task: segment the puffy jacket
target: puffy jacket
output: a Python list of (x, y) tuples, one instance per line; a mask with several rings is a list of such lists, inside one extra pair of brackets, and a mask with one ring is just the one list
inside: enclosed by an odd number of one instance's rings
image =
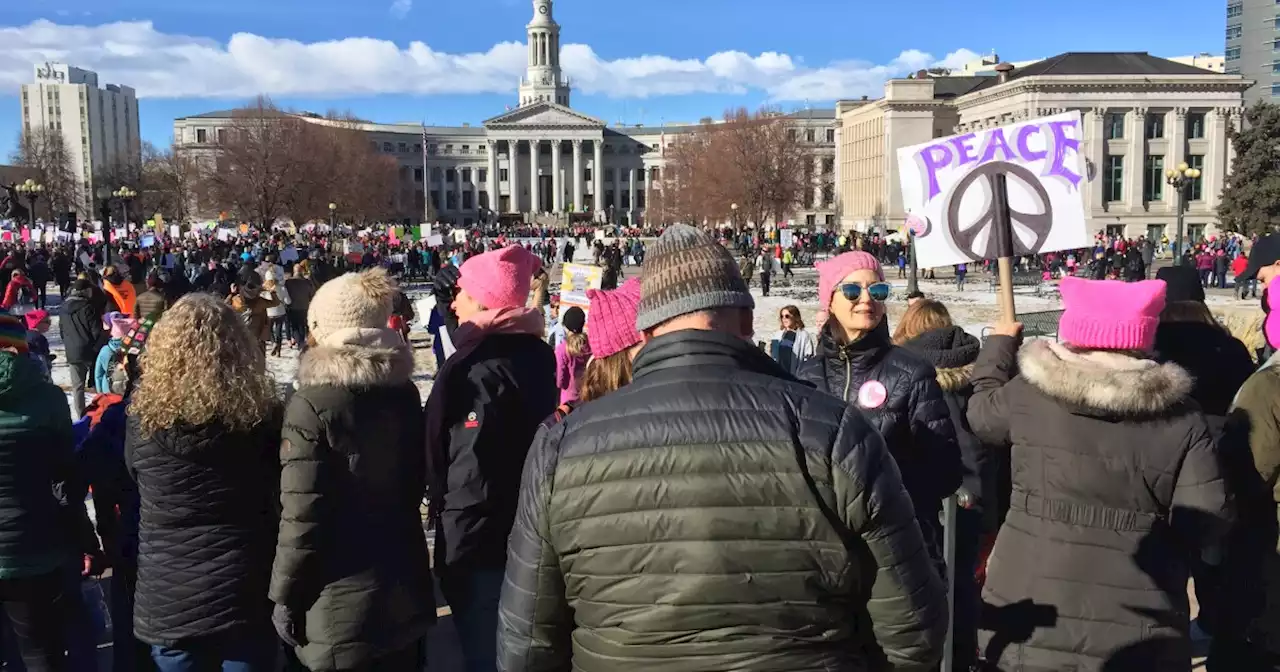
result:
[(926, 332), (902, 344), (904, 348), (913, 352), (936, 368), (936, 379), (945, 399), (955, 431), (963, 466), (962, 489), (969, 496), (974, 508), (984, 509), (997, 501), (995, 490), (997, 460), (994, 453), (999, 447), (986, 447), (972, 432), (967, 417), (967, 409), (973, 389), (971, 379), (974, 366), (981, 348), (980, 341), (956, 325)]
[(560, 422), (540, 430), (526, 462), (500, 608), (499, 670), (576, 670), (584, 672), (757, 670), (774, 671), (926, 670), (938, 660), (947, 627), (947, 600), (944, 586), (934, 570), (897, 469), (873, 425), (856, 409), (799, 381), (746, 341), (716, 332), (682, 331), (654, 338), (636, 357), (633, 382), (615, 393), (577, 408)]
[(280, 452), (282, 513), (269, 594), (273, 602), (305, 614), (303, 645), (295, 650), (301, 662), (313, 671), (362, 669), (389, 653), (397, 652), (421, 639), (436, 619), (431, 566), (419, 511), (425, 488), (426, 471), (420, 398), (412, 380), (413, 357), (406, 345), (392, 347), (322, 345), (308, 350), (299, 362), (298, 389), (287, 406)]
[(904, 482), (913, 500), (918, 519), (935, 559), (941, 558), (942, 531), (938, 516), (942, 500), (954, 493), (961, 485), (963, 468), (951, 414), (932, 366), (911, 351), (892, 345), (886, 319), (878, 327), (853, 344), (841, 345), (834, 339), (831, 321), (820, 332), (817, 356), (802, 363), (796, 375), (858, 407), (879, 431), (897, 462)]
[(31, 577), (49, 573), (66, 565), (78, 552), (97, 552), (98, 545), (83, 505), (86, 488), (76, 468), (70, 412), (65, 394), (56, 386), (45, 380), (38, 364), (26, 356), (0, 351), (0, 579)]
[(983, 643), (988, 661), (1004, 670), (1187, 670), (1192, 652), (1188, 635), (1189, 603), (1186, 589), (1190, 564), (1207, 551), (1216, 551), (1230, 523), (1226, 489), (1216, 449), (1204, 416), (1190, 399), (1191, 377), (1177, 365), (1104, 352), (1078, 353), (1048, 341), (1031, 341), (1019, 352), (1015, 338), (992, 336), (977, 361), (968, 418), (977, 436), (990, 443), (1011, 442), (1012, 504), (989, 561), (983, 599), (985, 605)]
[(231, 431), (220, 423), (197, 426), (181, 424), (147, 435), (142, 434), (137, 417), (130, 415), (127, 421), (125, 459), (140, 494), (138, 581), (135, 593), (134, 631), (139, 640), (151, 645), (176, 646), (211, 635), (235, 633), (251, 637), (270, 626), (271, 604), (267, 596), (277, 525), (279, 415), (249, 431)]
[(537, 336), (524, 334), (494, 334), (482, 338), (473, 349), (456, 351), (441, 368), (427, 406), (427, 440), (431, 456), (433, 511), (439, 511), (435, 557), (437, 567), (502, 569), (506, 561), (507, 541), (515, 514), (520, 483), (520, 472), (526, 453), (540, 422), (554, 411), (560, 398), (555, 375), (556, 360), (552, 348)]
[(133, 314), (137, 297), (136, 291), (132, 283), (127, 280), (117, 278), (117, 281), (107, 280), (103, 283), (103, 289), (115, 304), (117, 311), (129, 315)]
[(102, 326), (103, 313), (100, 306), (90, 298), (90, 292), (80, 292), (73, 291), (60, 307), (59, 327), (68, 363), (89, 364), (95, 362), (102, 345), (109, 339)]
[(164, 292), (156, 289), (149, 289), (137, 297), (132, 315), (134, 318), (141, 319), (148, 317), (153, 317), (158, 320), (168, 306)]

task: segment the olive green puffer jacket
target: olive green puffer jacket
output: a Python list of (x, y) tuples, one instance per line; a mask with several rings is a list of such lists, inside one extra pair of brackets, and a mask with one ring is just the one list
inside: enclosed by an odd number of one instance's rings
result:
[(931, 564), (898, 470), (880, 437), (858, 410), (795, 379), (744, 340), (713, 332), (683, 331), (654, 338), (638, 356), (632, 384), (572, 412), (561, 423), (542, 429), (529, 452), (509, 551), (499, 625), (499, 670), (539, 670), (703, 672), (732, 670), (787, 671), (925, 670), (938, 660), (947, 625), (945, 588)]

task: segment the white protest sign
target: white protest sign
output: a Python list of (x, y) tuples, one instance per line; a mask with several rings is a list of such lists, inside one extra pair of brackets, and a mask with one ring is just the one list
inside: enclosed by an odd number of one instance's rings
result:
[(1086, 247), (1089, 243), (1081, 191), (1086, 180), (1081, 145), (1083, 137), (1080, 113), (1076, 111), (950, 137), (897, 150), (904, 210), (908, 213), (907, 226), (915, 235), (918, 264), (925, 268), (951, 265), (998, 257), (995, 230), (995, 175), (1005, 173), (1015, 256)]
[(590, 303), (585, 293), (589, 289), (597, 289), (601, 288), (603, 269), (599, 267), (585, 264), (567, 263), (562, 266), (562, 281), (560, 291), (560, 302), (563, 310), (569, 306), (577, 306), (586, 311)]
[(780, 245), (784, 248), (791, 248), (794, 244), (794, 232), (789, 229), (782, 229), (780, 232)]
[(429, 247), (433, 248), (443, 246), (443, 237), (439, 234), (430, 234), (426, 236), (426, 240)]

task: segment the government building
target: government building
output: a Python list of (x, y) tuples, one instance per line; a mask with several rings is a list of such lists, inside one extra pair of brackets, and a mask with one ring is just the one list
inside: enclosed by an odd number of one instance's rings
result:
[(1220, 194), (1234, 157), (1227, 133), (1239, 125), (1246, 92), (1254, 82), (1212, 61), (1179, 62), (1142, 53), (1066, 53), (1020, 66), (1004, 63), (974, 75), (949, 76), (923, 71), (910, 78), (887, 81), (882, 99), (837, 102), (837, 186), (841, 228), (865, 231), (899, 230), (905, 218), (896, 150), (950, 135), (971, 132), (1073, 110), (1080, 111), (1083, 122), (1082, 150), (1088, 175), (1079, 190), (1091, 231), (1129, 237), (1174, 238), (1179, 194), (1166, 183), (1165, 171), (1185, 163), (1202, 171), (1191, 186), (1185, 212), (1186, 231), (1194, 239), (1215, 230)]
[[(402, 218), (415, 221), (425, 217), (464, 226), (495, 220), (528, 222), (551, 225), (583, 220), (641, 226), (655, 190), (660, 189), (666, 153), (679, 137), (698, 128), (700, 124), (612, 125), (571, 107), (572, 85), (562, 72), (560, 59), (561, 31), (553, 16), (553, 0), (533, 0), (534, 15), (527, 27), (527, 69), (519, 84), (515, 107), (476, 126), (445, 127), (370, 123), (357, 123), (377, 151), (395, 156), (400, 164), (400, 183), (396, 201)], [(800, 141), (812, 147), (814, 159), (813, 174), (831, 182), (835, 171), (835, 111), (817, 109), (786, 115)], [(214, 153), (227, 127), (233, 124), (236, 111), (228, 110), (180, 118), (174, 121), (174, 138), (179, 150)], [(833, 229), (839, 220), (834, 191), (822, 188), (820, 178), (794, 214), (795, 225)], [(296, 116), (312, 123), (333, 123), (314, 115), (300, 114)]]

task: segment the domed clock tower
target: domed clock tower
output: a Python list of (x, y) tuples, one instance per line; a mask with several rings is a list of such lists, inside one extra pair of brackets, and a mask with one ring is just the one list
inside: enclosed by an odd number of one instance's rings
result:
[(520, 107), (540, 102), (550, 102), (568, 107), (570, 103), (570, 86), (568, 80), (563, 77), (560, 64), (560, 28), (553, 18), (553, 0), (533, 0), (534, 15), (527, 27), (528, 39), (528, 62), (526, 74), (522, 79), (519, 87)]

